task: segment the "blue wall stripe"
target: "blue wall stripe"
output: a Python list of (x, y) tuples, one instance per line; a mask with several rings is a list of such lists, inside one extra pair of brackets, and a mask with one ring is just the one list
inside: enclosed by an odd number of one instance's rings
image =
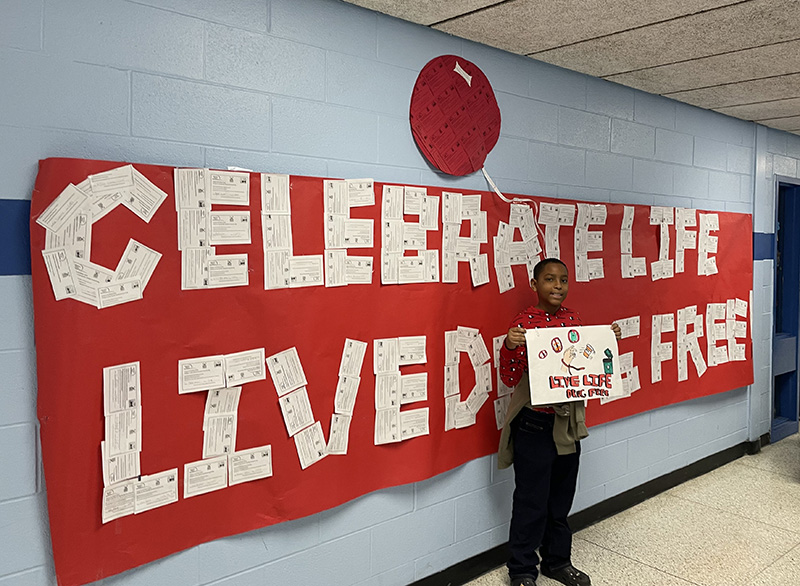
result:
[(753, 260), (770, 260), (775, 258), (775, 234), (761, 233), (753, 233)]
[(29, 218), (30, 214), (30, 201), (24, 200), (16, 200), (0, 199), (0, 275), (31, 275)]

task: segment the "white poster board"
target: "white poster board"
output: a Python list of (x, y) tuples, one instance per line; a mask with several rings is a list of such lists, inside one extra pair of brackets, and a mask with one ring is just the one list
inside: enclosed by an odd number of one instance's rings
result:
[(614, 332), (609, 325), (597, 326), (567, 327), (528, 329), (526, 333), (531, 401), (532, 405), (543, 405), (590, 399), (606, 398), (624, 395), (617, 342)]

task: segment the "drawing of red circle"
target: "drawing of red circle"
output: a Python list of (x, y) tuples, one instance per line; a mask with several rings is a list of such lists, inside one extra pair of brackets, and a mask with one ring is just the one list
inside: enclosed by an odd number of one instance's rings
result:
[(560, 352), (563, 348), (562, 344), (559, 338), (552, 338), (551, 345), (553, 349), (556, 353)]
[(485, 75), (476, 65), (465, 59), (452, 55), (444, 55), (435, 58), (426, 64), (421, 71), (413, 88), (410, 106), (410, 121), (413, 136), (419, 148), (428, 161), (443, 172), (456, 176), (466, 175), (482, 168), (486, 157), (498, 140), (501, 124), (500, 111), (492, 87)]
[(546, 358), (548, 354), (546, 350), (543, 349), (539, 352), (538, 356), (540, 359), (544, 359)]
[(578, 331), (573, 329), (568, 332), (568, 338), (571, 343), (576, 343), (579, 341), (580, 337)]

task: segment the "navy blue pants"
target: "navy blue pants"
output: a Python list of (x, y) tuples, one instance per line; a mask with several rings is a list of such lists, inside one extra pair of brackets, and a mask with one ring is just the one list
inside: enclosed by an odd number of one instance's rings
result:
[(507, 565), (510, 576), (527, 575), (537, 578), (539, 559), (536, 550), (541, 554), (542, 565), (550, 569), (557, 569), (570, 563), (572, 533), (566, 520), (574, 499), (579, 465), (580, 443), (576, 442), (577, 453), (559, 456), (552, 436), (554, 415), (534, 411), (525, 407), (511, 424), (513, 442), (515, 481), (509, 539), (511, 557)]

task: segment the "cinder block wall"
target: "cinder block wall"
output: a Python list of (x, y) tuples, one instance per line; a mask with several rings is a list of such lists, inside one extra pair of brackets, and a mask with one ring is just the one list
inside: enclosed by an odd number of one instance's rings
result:
[[(487, 189), (479, 174), (457, 180), (432, 171), (416, 150), (408, 125), (408, 104), (415, 75), (428, 60), (440, 54), (458, 54), (480, 66), (494, 86), (503, 116), (503, 133), (485, 165), (502, 190), (512, 193), (755, 213), (755, 231), (774, 233), (773, 173), (798, 177), (799, 138), (461, 40), (333, 0), (237, 0), (198, 3), (186, 0), (4, 0), (0, 32), (0, 200), (29, 200), (39, 159), (58, 155), (184, 166), (241, 166), (258, 171), (374, 179), (468, 189)], [(412, 582), (506, 541), (513, 479), (488, 456), (424, 482), (377, 492), (312, 517), (206, 544), (102, 582), (109, 585), (246, 585), (255, 584), (398, 585)], [(593, 428), (585, 447), (576, 511), (728, 447), (757, 437), (769, 429), (771, 386), (769, 345), (756, 343), (756, 385), (650, 412)], [(54, 585), (35, 410), (36, 387), (30, 275), (16, 273), (0, 275), (0, 586)], [(760, 260), (755, 266), (755, 332), (757, 343), (771, 339), (772, 263)]]

